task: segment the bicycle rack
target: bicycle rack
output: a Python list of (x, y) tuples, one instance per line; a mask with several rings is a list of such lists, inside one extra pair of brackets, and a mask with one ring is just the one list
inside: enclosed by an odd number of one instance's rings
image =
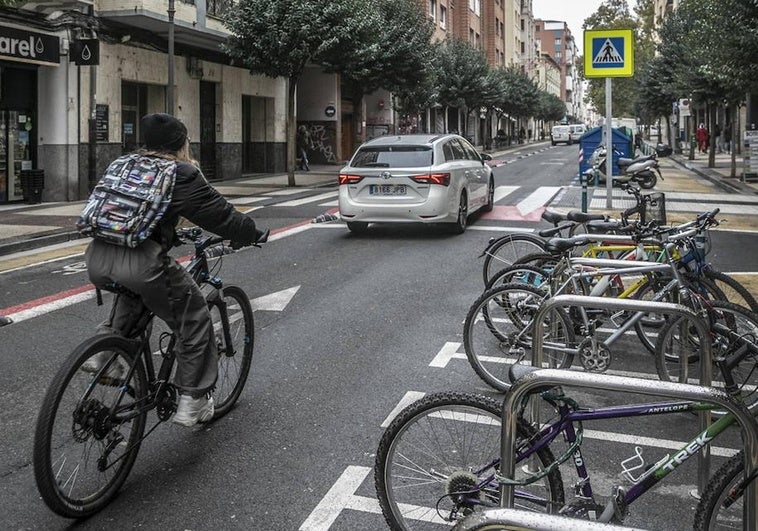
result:
[[(540, 388), (563, 385), (632, 393), (692, 401), (710, 402), (719, 405), (733, 414), (741, 428), (745, 457), (745, 472), (749, 475), (754, 474), (758, 466), (758, 425), (755, 419), (743, 405), (733, 401), (725, 392), (710, 386), (712, 375), (710, 342), (701, 342), (704, 346), (701, 361), (700, 385), (657, 381), (554, 369), (539, 369), (526, 375), (513, 384), (506, 394), (503, 406), (501, 446), (501, 474), (506, 477), (515, 477), (514, 451), (517, 417), (516, 413), (525, 396)], [(544, 317), (551, 310), (561, 307), (573, 306), (622, 311), (647, 311), (691, 317), (700, 338), (710, 337), (707, 325), (691, 310), (679, 304), (568, 295), (559, 295), (545, 302), (533, 320), (535, 329), (533, 335), (532, 362), (535, 367), (542, 367)], [(745, 504), (744, 522), (746, 531), (758, 531), (758, 516), (755, 511), (758, 504), (758, 485), (753, 481), (748, 484), (744, 494)], [(698, 453), (698, 484), (701, 493), (707, 481), (710, 457), (709, 446)], [(514, 508), (514, 489), (513, 485), (501, 484), (500, 506), (504, 508)], [(710, 421), (710, 412), (705, 411), (700, 418), (701, 429), (706, 429)], [(562, 527), (545, 529), (574, 529), (576, 523), (567, 518)], [(537, 517), (550, 515), (535, 513)]]
[[(490, 508), (480, 512), (476, 512), (461, 520), (453, 527), (451, 531), (478, 531), (484, 529), (500, 529), (491, 526), (509, 525), (519, 529), (532, 529), (543, 531), (580, 530), (585, 531), (605, 531), (620, 530), (619, 526), (583, 520), (572, 519), (562, 516), (552, 515), (508, 508)], [(645, 531), (640, 528), (623, 527), (624, 531)]]

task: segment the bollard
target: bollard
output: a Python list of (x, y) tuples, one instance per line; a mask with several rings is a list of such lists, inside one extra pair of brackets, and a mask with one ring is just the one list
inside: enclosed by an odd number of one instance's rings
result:
[(580, 172), (579, 179), (580, 177), (580, 182), (582, 190), (581, 207), (581, 211), (586, 214), (588, 208), (587, 199), (588, 187), (587, 185), (588, 177)]

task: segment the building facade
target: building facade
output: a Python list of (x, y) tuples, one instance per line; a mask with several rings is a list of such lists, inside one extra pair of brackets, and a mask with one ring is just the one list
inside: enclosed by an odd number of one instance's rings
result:
[(561, 99), (566, 103), (566, 114), (578, 120), (584, 116), (582, 86), (578, 74), (576, 63), (579, 54), (575, 39), (567, 25), (564, 21), (558, 21), (535, 19), (534, 24), (534, 30), (535, 38), (541, 51), (550, 55), (561, 67)]

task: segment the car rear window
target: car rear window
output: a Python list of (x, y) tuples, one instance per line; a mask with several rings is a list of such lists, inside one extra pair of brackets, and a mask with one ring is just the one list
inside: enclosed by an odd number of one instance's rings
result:
[(569, 127), (567, 126), (557, 126), (552, 129), (554, 134), (557, 133), (565, 133), (569, 132)]
[(351, 163), (351, 167), (420, 167), (431, 166), (433, 161), (433, 149), (429, 146), (370, 146), (359, 149)]

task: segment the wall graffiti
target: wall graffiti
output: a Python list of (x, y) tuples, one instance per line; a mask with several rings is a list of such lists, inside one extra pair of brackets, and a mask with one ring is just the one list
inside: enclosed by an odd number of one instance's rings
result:
[[(319, 162), (332, 163), (337, 162), (337, 158), (335, 154), (335, 147), (336, 137), (334, 129), (334, 125), (328, 126), (323, 124), (313, 123), (306, 124), (310, 133), (312, 143), (310, 155), (311, 162)], [(335, 122), (329, 122), (331, 125)]]

